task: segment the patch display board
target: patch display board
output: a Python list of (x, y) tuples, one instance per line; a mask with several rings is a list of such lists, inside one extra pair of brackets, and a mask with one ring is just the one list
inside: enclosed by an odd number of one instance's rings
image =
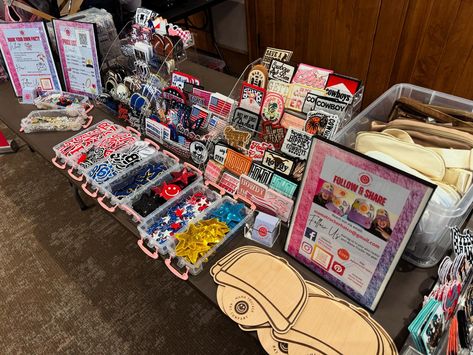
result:
[(314, 137), (305, 176), (302, 183), (285, 249), (289, 254), (360, 303), (371, 310), (375, 309), (403, 251), (434, 190), (434, 185), (319, 137)]
[(52, 55), (44, 23), (42, 22), (21, 22), (17, 23), (0, 23), (0, 46), (2, 53), (16, 96), (22, 96), (22, 92), (24, 88), (40, 88), (44, 90), (61, 90), (61, 86)]
[(53, 20), (54, 29), (66, 88), (67, 91), (91, 97), (100, 95), (102, 87), (100, 73), (100, 63), (98, 59), (95, 30), (94, 24), (88, 23), (59, 20)]

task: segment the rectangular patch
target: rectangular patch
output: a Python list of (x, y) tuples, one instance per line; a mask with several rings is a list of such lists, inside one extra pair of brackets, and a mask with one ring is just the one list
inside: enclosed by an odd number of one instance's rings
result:
[(329, 75), (334, 71), (327, 69), (311, 66), (306, 64), (300, 63), (297, 70), (296, 74), (295, 74), (292, 83), (298, 83), (310, 86), (314, 88), (320, 89), (324, 89), (326, 85)]
[(312, 135), (308, 133), (291, 127), (287, 130), (286, 134), (281, 150), (284, 153), (290, 156), (303, 160), (307, 160), (308, 155), (311, 147)]
[(261, 161), (263, 158), (264, 153), (266, 149), (273, 149), (274, 151), (274, 145), (270, 143), (265, 142), (251, 141), (248, 151), (248, 156), (251, 158), (255, 161)]
[(220, 186), (228, 192), (229, 193), (234, 195), (237, 190), (239, 182), (239, 178), (227, 172), (224, 172), (218, 184)]
[(274, 58), (271, 62), (268, 73), (271, 80), (278, 80), (283, 82), (290, 83), (294, 74), (295, 70), (295, 67), (291, 65), (275, 59)]
[(238, 190), (238, 194), (242, 196), (251, 200), (253, 196), (260, 198), (264, 198), (267, 190), (266, 186), (252, 179), (245, 175), (241, 175)]
[(263, 157), (262, 164), (266, 167), (272, 169), (277, 172), (281, 173), (287, 176), (291, 174), (292, 169), (294, 165), (294, 161), (289, 158), (284, 157), (283, 155), (271, 150), (266, 150)]
[(276, 80), (269, 80), (268, 86), (267, 88), (267, 92), (272, 92), (280, 94), (284, 99), (286, 101), (289, 93), (290, 85), (291, 84)]
[(242, 86), (240, 98), (239, 107), (259, 115), (261, 111), (261, 109), (266, 91), (266, 90), (260, 87), (244, 82)]
[(269, 47), (266, 48), (266, 49), (261, 63), (264, 65), (268, 68), (271, 62), (271, 60), (276, 59), (283, 62), (289, 62), (292, 56), (293, 52), (293, 51), (286, 50)]
[(253, 135), (257, 133), (259, 125), (260, 117), (257, 113), (246, 110), (242, 108), (237, 108), (234, 112), (233, 116), (231, 120), (231, 124), (236, 128), (249, 130)]
[(289, 129), (291, 127), (298, 128), (296, 129), (304, 130), (305, 124), (305, 117), (299, 117), (291, 113), (287, 112), (285, 112), (282, 117), (280, 123), (285, 129)]
[(274, 174), (271, 180), (269, 187), (274, 190), (282, 194), (287, 197), (292, 198), (294, 197), (294, 194), (298, 186), (297, 184), (283, 177), (276, 174)]
[(260, 183), (267, 185), (269, 184), (271, 179), (273, 175), (273, 171), (257, 163), (253, 162), (249, 173), (248, 176), (254, 180)]
[(228, 149), (229, 148), (225, 146), (220, 144), (216, 144), (214, 149), (213, 158), (217, 163), (224, 165), (226, 158)]
[(213, 182), (216, 183), (219, 181), (224, 169), (222, 165), (212, 160), (210, 160), (207, 164), (204, 174), (205, 179)]
[(247, 174), (250, 168), (252, 163), (252, 159), (246, 156), (231, 149), (227, 149), (227, 155), (225, 161), (224, 167), (231, 172), (237, 175)]
[(290, 88), (288, 96), (286, 100), (286, 108), (291, 109), (298, 112), (302, 112), (304, 102), (306, 97), (308, 93), (314, 89), (312, 87), (301, 84), (297, 84), (293, 83), (294, 84), (290, 84)]

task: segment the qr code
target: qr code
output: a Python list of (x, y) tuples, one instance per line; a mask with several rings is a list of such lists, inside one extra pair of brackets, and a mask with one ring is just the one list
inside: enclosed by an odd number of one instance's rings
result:
[(87, 47), (89, 46), (88, 33), (86, 32), (79, 32), (77, 33), (78, 37), (78, 41), (80, 46), (83, 47)]

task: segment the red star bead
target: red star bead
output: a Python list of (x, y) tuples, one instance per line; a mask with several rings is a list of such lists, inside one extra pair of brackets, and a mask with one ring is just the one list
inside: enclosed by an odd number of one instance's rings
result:
[(183, 184), (187, 186), (189, 183), (189, 179), (194, 177), (195, 175), (195, 173), (191, 171), (190, 171), (186, 168), (185, 168), (178, 172), (172, 172), (171, 174), (173, 177), (173, 181), (172, 179), (171, 183), (182, 182)]

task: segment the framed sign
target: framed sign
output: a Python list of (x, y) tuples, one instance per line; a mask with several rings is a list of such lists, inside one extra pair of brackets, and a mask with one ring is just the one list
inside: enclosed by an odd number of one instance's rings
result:
[(25, 88), (40, 88), (44, 90), (61, 90), (61, 86), (52, 55), (44, 23), (42, 22), (22, 22), (18, 23), (0, 23), (0, 47), (16, 96), (22, 96), (22, 90)]
[(405, 173), (378, 161), (319, 137), (315, 137), (313, 142), (300, 192), (296, 202), (294, 215), (285, 248), (289, 254), (367, 308), (375, 309), (403, 251), (435, 188), (435, 185)]
[(102, 88), (100, 73), (100, 63), (98, 58), (96, 38), (95, 25), (90, 23), (59, 20), (53, 20), (53, 24), (56, 38), (58, 51), (65, 82), (66, 90), (70, 92), (93, 97), (101, 94)]

